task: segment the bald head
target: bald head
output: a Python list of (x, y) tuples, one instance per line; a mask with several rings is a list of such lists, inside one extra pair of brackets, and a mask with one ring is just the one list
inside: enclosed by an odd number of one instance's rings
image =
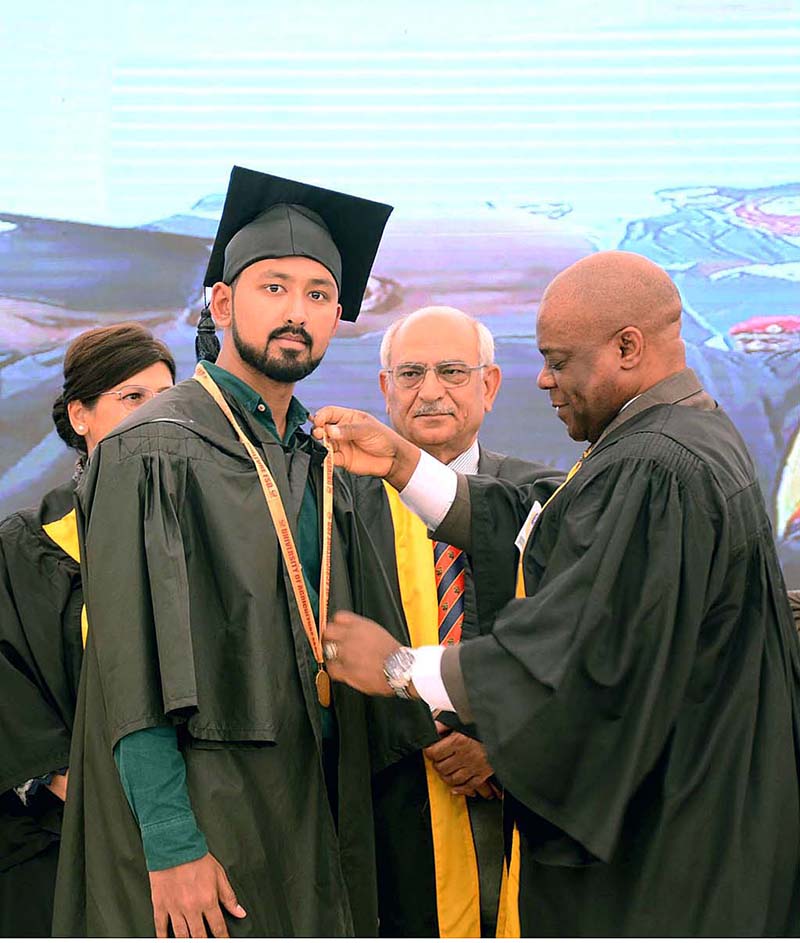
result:
[(539, 386), (550, 391), (551, 399), (573, 438), (595, 442), (605, 427), (628, 400), (685, 367), (684, 347), (680, 338), (681, 302), (678, 291), (666, 272), (646, 258), (629, 252), (601, 252), (581, 260), (557, 275), (543, 295), (537, 318), (537, 341), (546, 363), (539, 377)]
[[(491, 409), (500, 384), (500, 370), (494, 363), (494, 343), (491, 334), (483, 324), (458, 309), (446, 306), (430, 306), (418, 310), (392, 325), (385, 334), (382, 343), (380, 385), (385, 397), (387, 411), (395, 430), (445, 463), (463, 453), (474, 443), (485, 415)], [(416, 374), (418, 382), (408, 379)]]
[(681, 301), (677, 288), (664, 270), (645, 257), (630, 252), (610, 251), (589, 256), (568, 267), (551, 281), (544, 293), (540, 307), (540, 318), (546, 318), (558, 308), (561, 318), (567, 318), (576, 330), (598, 338), (630, 325), (637, 327), (647, 336), (657, 340), (662, 336), (677, 337), (680, 331)]

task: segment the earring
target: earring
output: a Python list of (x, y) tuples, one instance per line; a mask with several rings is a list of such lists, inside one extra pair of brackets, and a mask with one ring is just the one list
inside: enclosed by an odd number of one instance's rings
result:
[(77, 426), (76, 430), (79, 435), (84, 435), (86, 431), (86, 427), (84, 425), (81, 425)]

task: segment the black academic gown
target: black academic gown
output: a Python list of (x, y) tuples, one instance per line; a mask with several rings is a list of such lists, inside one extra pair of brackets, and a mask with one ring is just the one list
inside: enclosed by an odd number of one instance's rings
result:
[[(775, 936), (800, 933), (799, 650), (764, 502), (744, 443), (723, 411), (666, 403), (651, 406), (618, 425), (592, 452), (579, 471), (542, 513), (523, 556), (527, 598), (513, 601), (498, 615), (492, 634), (462, 645), (459, 660), (470, 707), (492, 764), (510, 796), (508, 807), (521, 835), (520, 908), (522, 935)], [(528, 508), (515, 491), (489, 479), (469, 480), (472, 515), (472, 554), (478, 581), (492, 578), (500, 548), (509, 548)]]
[(24, 806), (12, 789), (31, 779), (67, 767), (82, 652), (80, 617), (82, 600), (79, 564), (42, 529), (68, 517), (73, 508), (73, 481), (49, 492), (38, 508), (19, 511), (0, 523), (0, 936), (49, 936), (63, 803), (41, 786)]
[[(323, 770), (321, 720), (314, 682), (316, 669), (281, 558), (277, 540), (253, 466), (219, 409), (195, 381), (185, 381), (145, 406), (97, 447), (78, 492), (83, 541), (89, 633), (77, 710), (54, 927), (56, 935), (154, 935), (148, 879), (138, 827), (124, 795), (112, 756), (113, 745), (128, 733), (167, 721), (177, 724), (192, 807), (210, 850), (222, 864), (248, 917), (226, 919), (232, 936), (374, 935), (377, 931), (374, 849), (371, 824), (369, 736), (380, 746), (396, 744), (416, 729), (424, 742), (431, 721), (421, 711), (406, 711), (411, 723), (402, 734), (373, 734), (367, 700), (344, 686), (332, 686), (338, 732), (338, 802), (331, 808)], [(355, 516), (345, 477), (337, 477), (330, 608), (382, 613), (402, 633), (401, 620), (371, 551), (369, 536)], [(292, 523), (296, 521), (307, 473), (321, 486), (321, 463), (317, 446), (291, 450), (279, 444), (231, 399), (238, 420), (265, 454)]]
[[(418, 750), (377, 771), (373, 785), (378, 873), (380, 936), (439, 937), (435, 865), (429, 797), (422, 754)], [(496, 910), (503, 850), (502, 831), (502, 803), (477, 797), (468, 801), (480, 871), (481, 909), (488, 916), (482, 923), (494, 925), (490, 914)], [(393, 522), (383, 481), (364, 477), (354, 480), (355, 498), (360, 513), (370, 522), (372, 531), (382, 536), (375, 544), (396, 596), (400, 600)], [(496, 612), (514, 596), (515, 573), (512, 565), (477, 597), (467, 558), (462, 639), (474, 638), (491, 630)], [(478, 473), (521, 485), (544, 479), (542, 501), (562, 476), (549, 467), (480, 448)], [(460, 723), (456, 714), (446, 713), (438, 719), (470, 736), (476, 736), (475, 726)]]

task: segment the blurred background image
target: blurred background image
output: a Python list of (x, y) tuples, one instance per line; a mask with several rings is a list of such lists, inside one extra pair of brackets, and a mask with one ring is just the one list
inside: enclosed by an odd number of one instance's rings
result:
[(682, 292), (689, 363), (737, 424), (754, 456), (789, 585), (800, 585), (800, 182), (800, 11), (795, 2), (688, 0), (669, 4), (564, 2), (447, 3), (238, 3), (226, 8), (208, 1), (106, 5), (90, 0), (69, 7), (46, 0), (5, 8), (0, 29), (4, 146), (0, 155), (0, 515), (32, 502), (71, 473), (71, 458), (51, 427), (50, 407), (59, 390), (61, 361), (69, 340), (90, 326), (134, 319), (146, 324), (170, 345), (184, 379), (193, 369), (195, 324), (203, 302), (202, 279), (233, 163), (394, 204), (359, 322), (342, 327), (321, 367), (302, 386), (302, 401), (311, 409), (332, 401), (384, 412), (377, 381), (379, 337), (393, 319), (427, 303), (451, 304), (483, 319), (495, 335), (505, 383), (481, 436), (488, 447), (568, 467), (579, 453), (534, 382), (541, 362), (533, 337), (537, 302), (553, 274), (586, 254), (613, 247), (643, 253), (668, 270)]

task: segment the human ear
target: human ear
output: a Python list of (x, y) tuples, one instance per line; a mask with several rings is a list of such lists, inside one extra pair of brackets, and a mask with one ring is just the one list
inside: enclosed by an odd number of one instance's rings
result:
[(644, 339), (641, 331), (633, 325), (622, 329), (617, 335), (617, 340), (620, 356), (620, 364), (623, 369), (631, 369), (635, 367), (640, 363), (644, 349)]
[(67, 412), (71, 426), (77, 435), (82, 437), (87, 434), (89, 427), (89, 411), (80, 400), (72, 400), (67, 405)]
[(232, 317), (232, 287), (222, 282), (218, 282), (213, 285), (212, 292), (211, 301), (209, 305), (215, 325), (219, 328), (224, 330), (230, 326)]
[(491, 364), (483, 368), (483, 372), (482, 381), (483, 385), (484, 407), (485, 412), (490, 412), (500, 387), (502, 378), (502, 373), (500, 367), (495, 364)]
[(385, 411), (388, 416), (390, 413), (388, 387), (388, 381), (389, 375), (386, 370), (381, 370), (379, 374), (379, 385), (385, 400)]

